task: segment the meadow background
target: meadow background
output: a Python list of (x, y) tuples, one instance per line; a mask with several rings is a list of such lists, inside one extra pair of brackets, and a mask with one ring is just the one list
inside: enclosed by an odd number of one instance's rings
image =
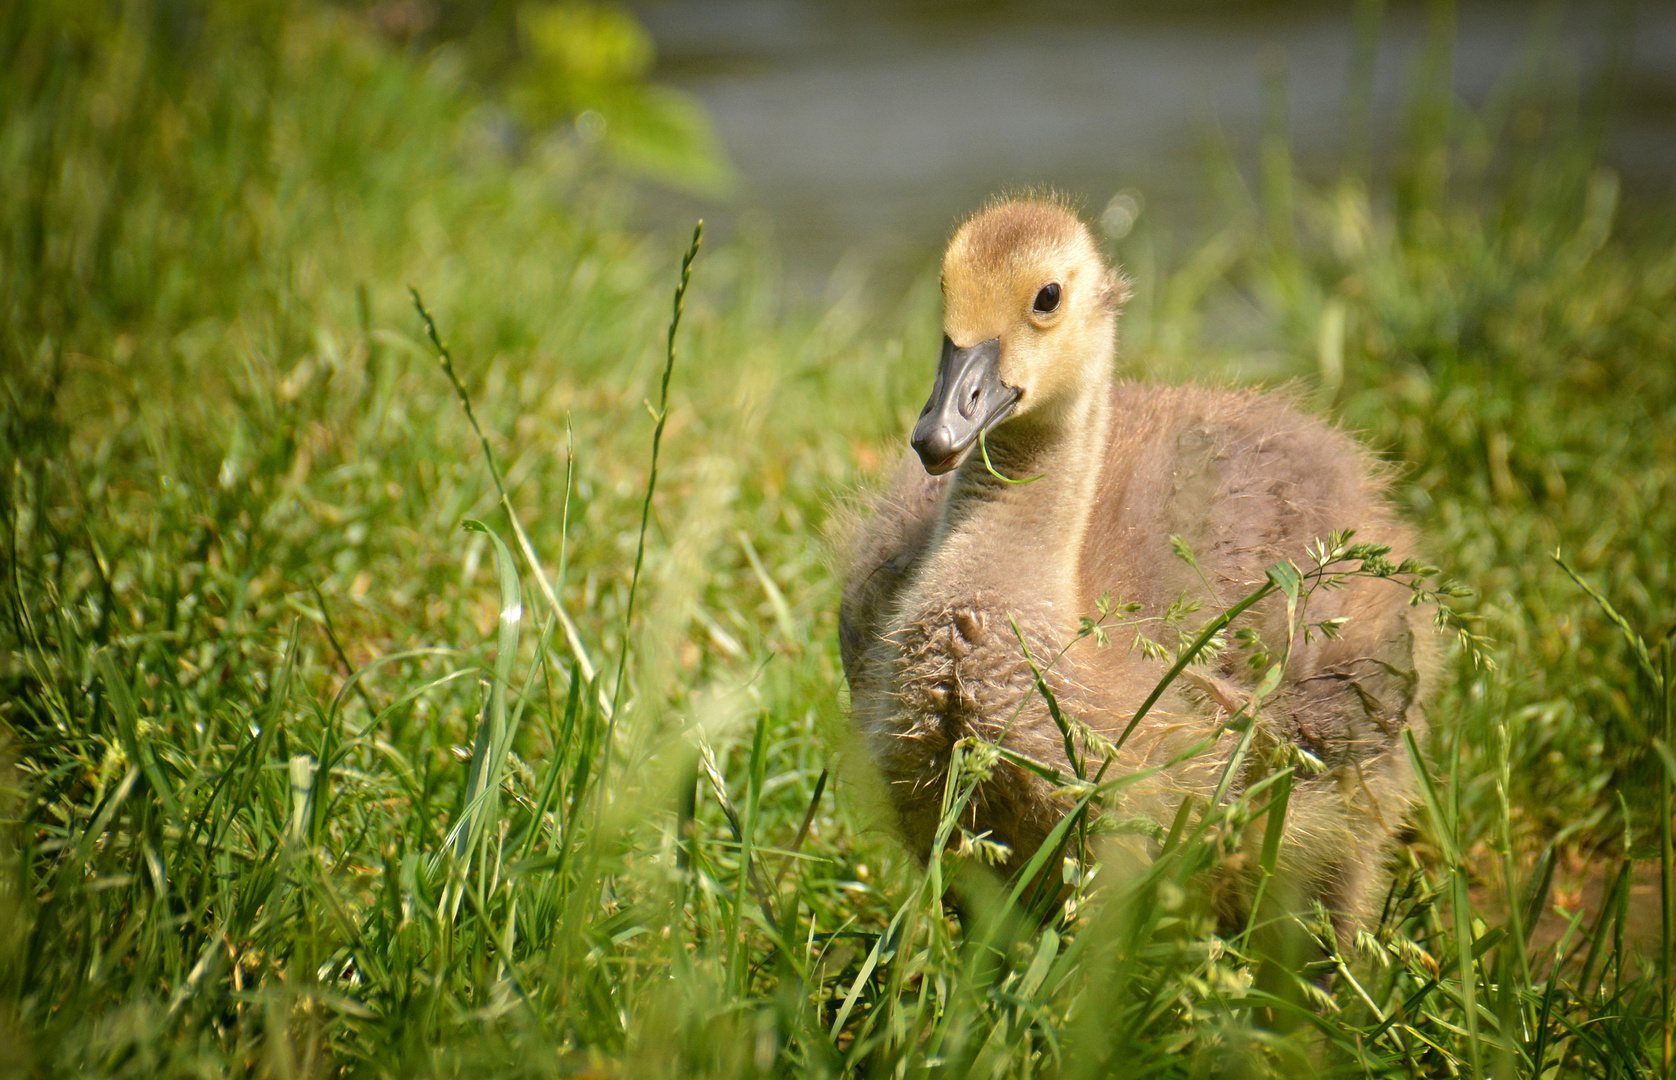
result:
[[(1137, 228), (1119, 253), (1137, 288), (1122, 321), (1122, 364), (1135, 377), (1292, 381), (1309, 405), (1357, 430), (1401, 471), (1397, 493), (1443, 571), (1472, 590), (1453, 604), (1489, 642), (1487, 658), (1454, 655), (1427, 749), (1436, 778), (1377, 928), (1289, 995), (1256, 985), (1243, 937), (1215, 940), (1195, 882), (1278, 807), (1258, 794), (1183, 816), (1152, 872), (1038, 925), (998, 922), (973, 943), (942, 909), (939, 882), (972, 852), (955, 842), (928, 875), (894, 846), (847, 732), (826, 534), (835, 509), (888, 460), (923, 398), (939, 329), (933, 259), (881, 285), (794, 291), (773, 245), (742, 231), (696, 255), (677, 334), (670, 329), (690, 226), (647, 225), (649, 191), (725, 206), (732, 170), (698, 102), (654, 80), (651, 38), (619, 7), (62, 0), (0, 11), (0, 373), (6, 611), (0, 632), (0, 1066), (9, 1075), (1132, 1075), (1669, 1076), (1671, 1048), (1671, 654), (1676, 536), (1676, 223), (1666, 189), (1631, 189), (1603, 155), (1624, 86), (1558, 77), (1539, 58), (1486, 102), (1461, 101), (1449, 80), (1453, 9), (1434, 3), (1395, 145), (1324, 171), (1297, 167), (1281, 124), (1264, 131), (1255, 161), (1209, 151), (1200, 229)], [(1358, 26), (1377, 36), (1381, 5), (1361, 3)]]

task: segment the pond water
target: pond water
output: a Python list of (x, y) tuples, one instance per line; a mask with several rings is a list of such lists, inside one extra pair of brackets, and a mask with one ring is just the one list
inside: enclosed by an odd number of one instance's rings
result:
[[(1121, 233), (1131, 208), (1192, 230), (1209, 188), (1202, 150), (1218, 141), (1249, 165), (1263, 134), (1283, 115), (1293, 150), (1307, 169), (1335, 169), (1359, 125), (1345, 122), (1358, 42), (1376, 42), (1369, 89), (1373, 157), (1392, 141), (1425, 55), (1427, 9), (1395, 4), (1374, 23), (1378, 37), (1357, 36), (1355, 4), (1275, 6), (1217, 14), (1229, 5), (1120, 13), (1074, 2), (1026, 6), (778, 0), (654, 0), (636, 7), (659, 46), (659, 78), (690, 91), (708, 107), (742, 180), (734, 198), (706, 212), (725, 231), (748, 221), (771, 233), (795, 279), (820, 281), (846, 256), (877, 269), (925, 266), (957, 219), (997, 190), (1045, 184), (1070, 193)], [(1453, 63), (1456, 88), (1467, 101), (1482, 103), (1520, 77), (1593, 85), (1616, 53), (1625, 89), (1608, 154), (1634, 190), (1667, 195), (1676, 169), (1676, 4), (1544, 5), (1466, 2), (1456, 7)]]

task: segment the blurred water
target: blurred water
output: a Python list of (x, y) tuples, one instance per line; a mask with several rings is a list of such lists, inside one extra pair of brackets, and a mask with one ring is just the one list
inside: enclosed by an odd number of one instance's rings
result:
[[(1001, 188), (1046, 184), (1077, 195), (1096, 217), (1117, 192), (1127, 190), (1145, 215), (1163, 215), (1191, 231), (1207, 190), (1201, 151), (1207, 138), (1221, 140), (1248, 162), (1274, 110), (1270, 88), (1284, 86), (1288, 135), (1305, 167), (1340, 162), (1346, 138), (1346, 90), (1355, 48), (1354, 5), (1274, 7), (1234, 14), (1111, 14), (1075, 5), (952, 12), (934, 6), (809, 0), (651, 0), (636, 7), (660, 46), (660, 78), (693, 92), (708, 107), (743, 178), (736, 204), (721, 211), (724, 230), (740, 215), (770, 229), (796, 277), (819, 280), (847, 252), (876, 267), (924, 265), (956, 219)], [(1467, 100), (1481, 104), (1518, 75), (1593, 83), (1615, 46), (1628, 52), (1626, 92), (1609, 154), (1634, 186), (1666, 192), (1676, 167), (1676, 4), (1641, 4), (1626, 34), (1625, 5), (1552, 6), (1469, 1), (1458, 6), (1454, 64), (1456, 87)], [(1426, 12), (1403, 5), (1381, 19), (1371, 85), (1372, 153), (1390, 143), (1424, 53)], [(1532, 38), (1552, 45), (1544, 57)]]

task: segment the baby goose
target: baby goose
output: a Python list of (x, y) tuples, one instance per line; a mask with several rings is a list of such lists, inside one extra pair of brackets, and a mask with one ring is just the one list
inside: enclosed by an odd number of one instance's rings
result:
[[(995, 203), (958, 228), (944, 258), (945, 336), (932, 392), (897, 471), (850, 550), (840, 618), (843, 660), (856, 722), (889, 784), (904, 840), (923, 859), (930, 854), (951, 748), (972, 734), (1066, 770), (1063, 739), (1035, 685), (1020, 637), (1040, 666), (1063, 709), (1111, 739), (1123, 730), (1168, 666), (1136, 648), (1134, 625), (1114, 629), (1106, 646), (1077, 633), (1103, 594), (1140, 604), (1136, 618), (1161, 616), (1184, 592), (1220, 610), (1254, 590), (1277, 560), (1303, 561), (1310, 541), (1346, 527), (1403, 557), (1415, 544), (1386, 503), (1381, 469), (1353, 439), (1270, 394), (1199, 387), (1150, 387), (1114, 380), (1115, 321), (1128, 286), (1107, 264), (1086, 226), (1063, 206), (1035, 199)], [(1310, 619), (1346, 618), (1339, 639), (1296, 637), (1279, 688), (1263, 702), (1259, 723), (1321, 763), (1314, 775), (1296, 777), (1280, 859), (1301, 900), (1320, 899), (1346, 939), (1362, 917), (1414, 796), (1400, 732), (1423, 725), (1422, 702), (1437, 661), (1429, 624), (1390, 583), (1356, 579), (1311, 601)], [(1163, 764), (1215, 732), (1257, 678), (1231, 649), (1172, 686), (1140, 722), (1106, 775)], [(981, 790), (962, 826), (1008, 845), (1007, 873), (1022, 868), (1067, 807), (1038, 776), (1004, 762)], [(1207, 801), (1232, 751), (1232, 735), (1125, 794), (1124, 810), (1167, 824), (1186, 795)], [(1284, 601), (1271, 597), (1244, 618), (1273, 649), (1287, 637)], [(1246, 889), (1231, 870), (1219, 884), (1218, 912), (1227, 923), (1243, 917)], [(1183, 536), (1196, 555), (1197, 570), (1173, 553), (1171, 535)]]

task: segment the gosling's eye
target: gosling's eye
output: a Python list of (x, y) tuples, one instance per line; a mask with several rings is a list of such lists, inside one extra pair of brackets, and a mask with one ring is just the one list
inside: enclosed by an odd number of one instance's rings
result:
[(1056, 310), (1059, 304), (1061, 289), (1059, 283), (1049, 283), (1041, 288), (1036, 296), (1033, 307), (1034, 311), (1038, 313), (1050, 313)]

